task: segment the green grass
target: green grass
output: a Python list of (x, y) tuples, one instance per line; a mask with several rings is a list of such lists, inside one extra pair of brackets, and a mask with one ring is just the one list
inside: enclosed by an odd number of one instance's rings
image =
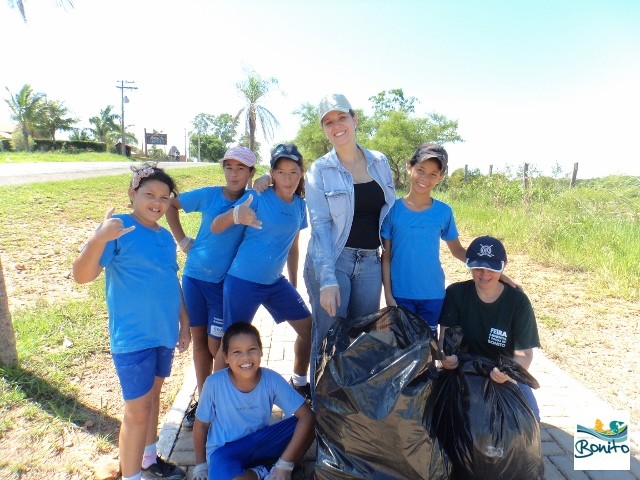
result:
[(608, 295), (629, 300), (640, 298), (640, 194), (640, 177), (613, 176), (584, 182), (571, 189), (566, 183), (546, 178), (534, 179), (529, 190), (524, 192), (520, 182), (495, 176), (477, 178), (467, 184), (459, 184), (435, 193), (436, 197), (448, 203), (453, 207), (459, 230), (469, 236), (487, 234), (504, 239), (508, 250), (525, 253), (532, 259), (582, 275), (584, 281), (595, 295)]
[(4, 151), (0, 153), (0, 163), (16, 163), (39, 162), (130, 162), (137, 159), (132, 159), (113, 153), (99, 152), (85, 152), (73, 154), (54, 152), (8, 152)]

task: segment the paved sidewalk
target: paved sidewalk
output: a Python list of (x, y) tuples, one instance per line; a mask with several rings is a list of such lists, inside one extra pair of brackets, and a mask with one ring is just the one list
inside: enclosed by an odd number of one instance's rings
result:
[[(581, 408), (596, 409), (607, 406), (597, 396), (567, 374), (545, 356), (542, 351), (537, 350), (530, 371), (540, 384), (540, 389), (535, 391), (541, 413), (541, 436), (545, 467), (545, 480), (640, 480), (640, 435), (632, 431), (631, 471), (574, 471), (573, 466), (573, 433), (575, 429), (573, 414)], [(180, 428), (183, 416), (195, 392), (195, 374), (192, 367), (185, 376), (184, 385), (173, 406), (164, 421), (158, 445), (160, 455), (181, 466), (187, 470), (189, 480), (195, 463), (191, 430)], [(261, 306), (253, 322), (261, 333), (264, 349), (263, 364), (289, 378), (293, 361), (293, 347), (295, 332), (288, 324), (276, 325), (266, 310)], [(294, 479), (303, 480), (312, 479), (315, 454), (315, 443), (305, 457), (303, 472), (298, 472)], [(308, 301), (302, 277), (302, 268), (308, 240), (308, 232), (303, 231), (300, 240), (300, 262), (298, 285), (303, 298)]]

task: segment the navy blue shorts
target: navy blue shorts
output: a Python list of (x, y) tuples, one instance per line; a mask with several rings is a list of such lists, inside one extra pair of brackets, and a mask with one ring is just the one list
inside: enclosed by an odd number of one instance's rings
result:
[(227, 442), (221, 447), (210, 453), (208, 461), (209, 480), (231, 479), (242, 475), (246, 469), (259, 465), (263, 465), (268, 468), (276, 462), (291, 440), (297, 423), (297, 417), (292, 416), (232, 442)]
[(223, 281), (217, 283), (205, 281), (182, 275), (182, 287), (185, 304), (189, 317), (191, 327), (198, 327), (206, 325), (208, 335), (215, 338), (221, 338), (222, 334), (223, 316)]
[(124, 400), (132, 400), (140, 397), (151, 391), (156, 377), (169, 377), (171, 370), (174, 354), (174, 349), (170, 349), (166, 347), (156, 347), (133, 352), (121, 353), (111, 353), (116, 371), (119, 378)]
[(264, 306), (278, 324), (287, 321), (304, 320), (312, 315), (299, 293), (283, 275), (274, 284), (266, 285), (241, 279), (228, 274), (224, 281), (224, 297), (223, 304), (224, 332), (231, 325), (238, 322), (252, 322), (256, 312), (261, 304)]
[(444, 299), (437, 299), (419, 300), (394, 297), (398, 306), (403, 307), (418, 315), (427, 322), (432, 331), (437, 334), (437, 327), (439, 322), (440, 314), (442, 310), (444, 302)]

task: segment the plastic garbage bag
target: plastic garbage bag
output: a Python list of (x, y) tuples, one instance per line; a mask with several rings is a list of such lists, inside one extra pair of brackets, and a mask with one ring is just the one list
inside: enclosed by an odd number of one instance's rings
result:
[(433, 360), (438, 354), (438, 346), (426, 322), (418, 316), (398, 307), (389, 307), (378, 312), (355, 320), (338, 319), (329, 332), (323, 346), (322, 360), (319, 367), (314, 401), (316, 407), (318, 450), (315, 479), (449, 479), (450, 465), (437, 439), (431, 436), (423, 422), (426, 400), (431, 391), (433, 378), (437, 375)]
[(497, 362), (483, 357), (458, 352), (461, 336), (461, 329), (449, 327), (445, 333), (444, 350), (446, 355), (457, 354), (460, 367), (453, 370), (442, 370), (434, 385), (426, 413), (427, 419), (448, 455), (453, 467), (451, 478), (457, 480), (523, 480), (542, 480), (544, 471), (539, 426), (528, 403), (517, 385), (509, 382), (498, 384), (488, 377), (495, 366), (516, 380), (527, 384), (533, 388), (538, 388), (538, 382), (524, 368), (508, 357), (500, 357)]

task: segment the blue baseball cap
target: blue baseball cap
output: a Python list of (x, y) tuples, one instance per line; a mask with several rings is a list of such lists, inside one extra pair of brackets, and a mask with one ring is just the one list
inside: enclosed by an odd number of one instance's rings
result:
[(488, 236), (482, 236), (473, 240), (467, 249), (466, 254), (466, 264), (469, 269), (485, 269), (501, 273), (504, 269), (507, 262), (507, 258), (506, 251), (503, 244), (496, 238)]

